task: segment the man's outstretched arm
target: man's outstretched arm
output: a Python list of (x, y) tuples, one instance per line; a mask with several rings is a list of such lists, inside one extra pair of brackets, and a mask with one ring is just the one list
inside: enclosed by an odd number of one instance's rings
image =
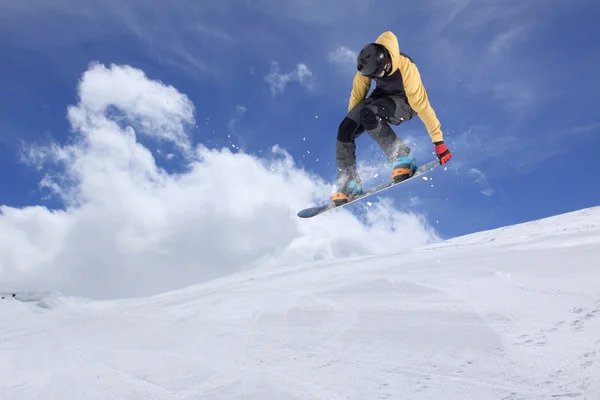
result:
[(405, 89), (410, 106), (415, 110), (426, 127), (433, 143), (439, 142), (443, 141), (443, 134), (441, 130), (441, 125), (429, 101), (427, 92), (422, 82), (420, 73), (417, 67), (408, 57), (401, 55), (400, 60), (400, 69), (403, 76)]

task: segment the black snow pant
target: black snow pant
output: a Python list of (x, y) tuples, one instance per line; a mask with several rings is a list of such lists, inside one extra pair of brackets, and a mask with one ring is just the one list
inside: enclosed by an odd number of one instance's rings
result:
[(398, 157), (410, 154), (411, 149), (407, 147), (404, 141), (400, 139), (392, 129), (389, 124), (398, 125), (404, 122), (410, 120), (417, 115), (404, 97), (399, 96), (382, 94), (374, 90), (373, 94), (351, 109), (339, 126), (336, 147), (336, 162), (338, 170), (338, 184), (342, 185), (349, 179), (361, 180), (356, 169), (356, 148), (355, 139), (366, 131), (375, 140), (386, 155), (389, 163)]

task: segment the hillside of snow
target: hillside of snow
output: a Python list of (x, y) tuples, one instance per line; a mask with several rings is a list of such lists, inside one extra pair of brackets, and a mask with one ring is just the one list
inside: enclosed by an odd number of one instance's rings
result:
[(9, 298), (0, 301), (0, 399), (55, 400), (85, 399), (122, 400), (368, 400), (382, 399), (439, 400), (517, 400), (600, 399), (600, 207), (515, 226), (470, 235), (401, 253), (247, 271), (185, 289), (148, 298), (114, 301), (91, 301), (52, 293), (25, 301)]

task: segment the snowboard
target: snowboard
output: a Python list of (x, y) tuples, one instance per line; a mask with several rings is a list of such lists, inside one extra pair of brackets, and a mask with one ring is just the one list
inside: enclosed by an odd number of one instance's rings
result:
[(438, 167), (440, 164), (439, 158), (419, 166), (413, 175), (409, 178), (397, 183), (390, 179), (390, 180), (367, 189), (360, 195), (348, 202), (337, 206), (331, 201), (327, 204), (303, 209), (298, 212), (297, 216), (301, 218), (311, 218), (331, 210), (339, 208), (358, 201), (375, 194), (390, 188), (410, 181), (416, 178), (418, 178)]

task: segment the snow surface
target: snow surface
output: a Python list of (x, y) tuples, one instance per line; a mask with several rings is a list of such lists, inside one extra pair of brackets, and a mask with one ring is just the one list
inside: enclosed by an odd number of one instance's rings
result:
[(600, 399), (600, 207), (539, 221), (467, 236), (397, 254), (253, 270), (151, 298), (102, 302), (62, 296), (55, 293), (0, 300), (0, 399), (47, 400), (89, 399), (318, 400), (433, 399), (437, 400)]

